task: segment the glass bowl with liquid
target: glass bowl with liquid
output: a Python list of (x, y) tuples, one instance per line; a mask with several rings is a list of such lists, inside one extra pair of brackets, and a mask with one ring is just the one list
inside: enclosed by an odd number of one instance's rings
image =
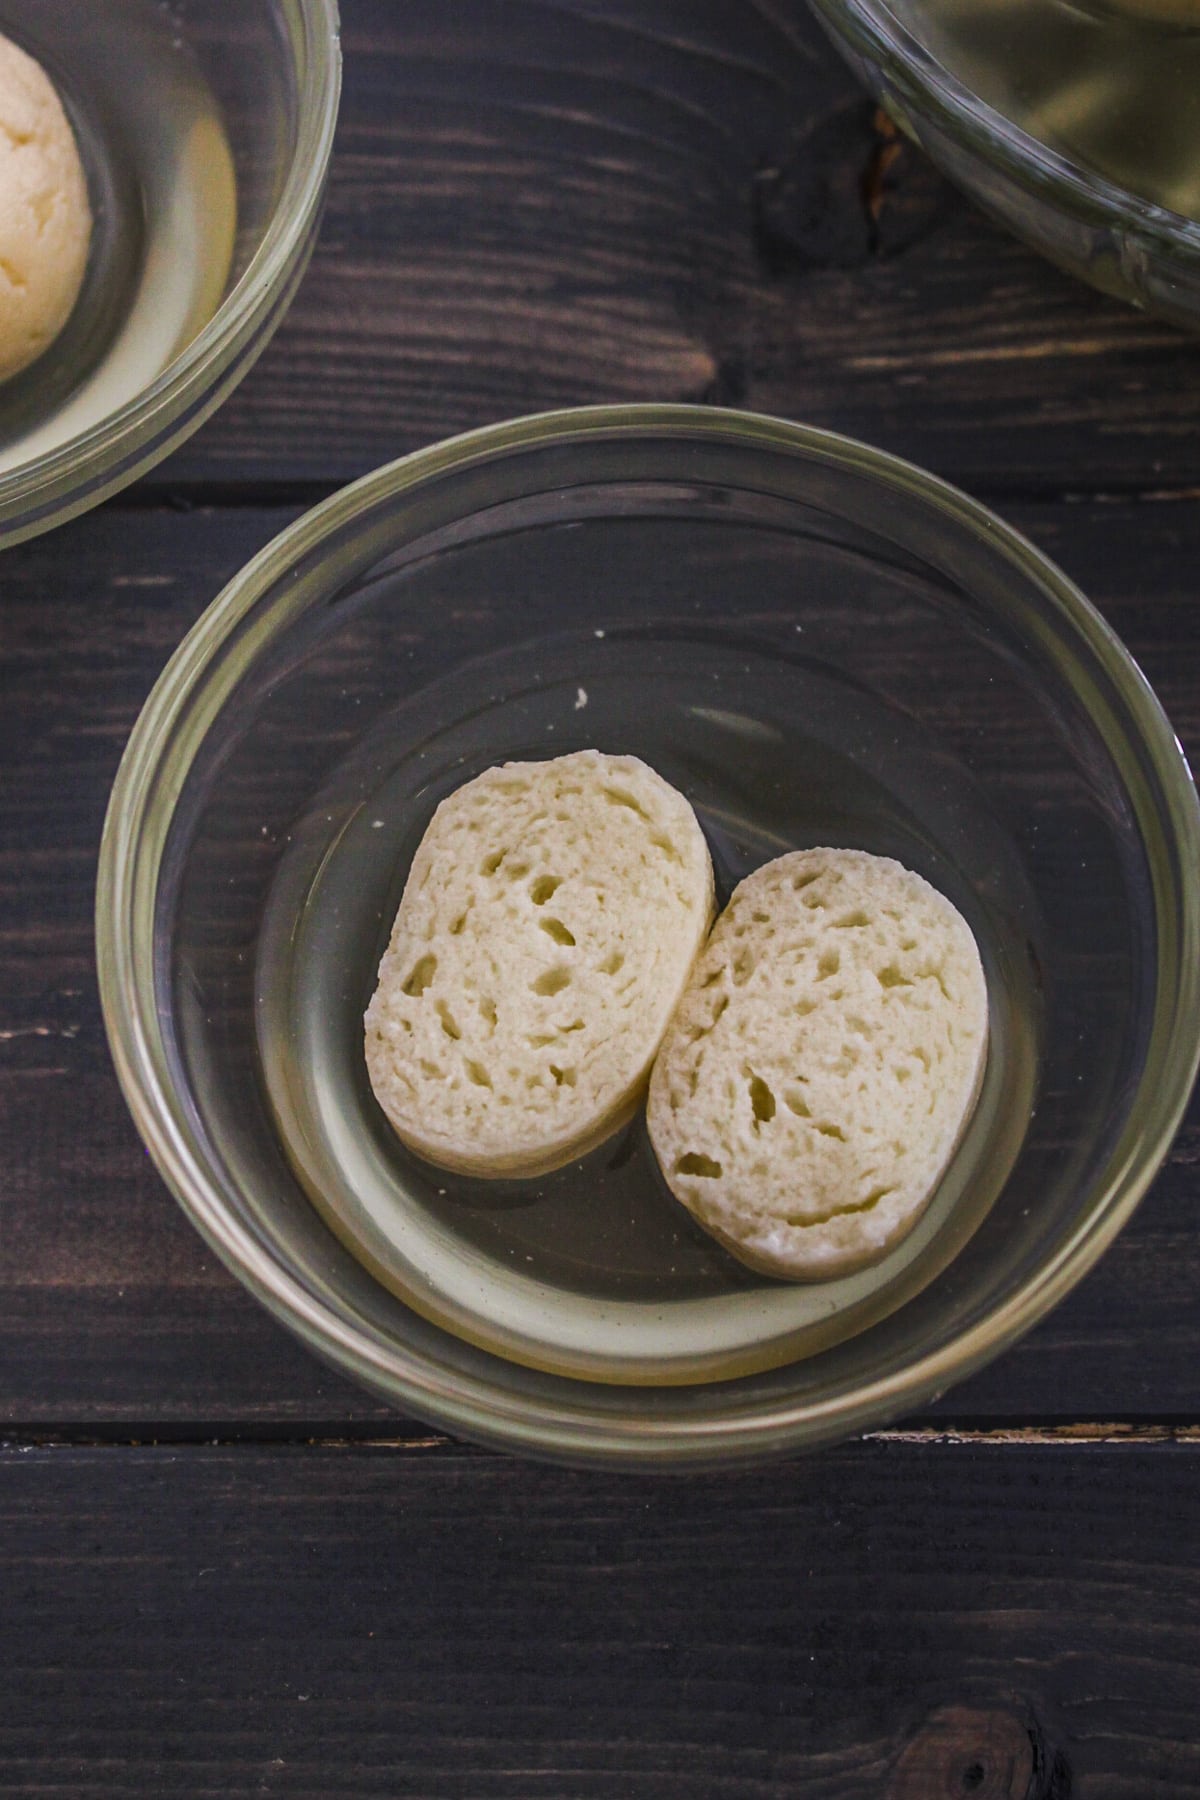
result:
[(904, 130), (948, 176), (1003, 222), (1070, 273), (1191, 329), (1200, 328), (1200, 0), (811, 0), (815, 12), (847, 59)]
[[(555, 414), (493, 427), (414, 454), (356, 483), (287, 528), (217, 598), (173, 657), (136, 725), (112, 795), (99, 868), (97, 927), (102, 999), (117, 1071), (148, 1148), (190, 1218), (244, 1283), (317, 1353), (399, 1407), (474, 1439), (568, 1461), (660, 1466), (748, 1461), (876, 1425), (940, 1392), (1021, 1334), (1078, 1280), (1129, 1216), (1170, 1143), (1194, 1074), (1200, 1030), (1200, 811), (1183, 757), (1147, 684), (1097, 614), (1052, 565), (994, 516), (934, 478), (858, 443), (788, 423), (715, 409), (633, 406)], [(415, 847), (442, 797), (490, 765), (589, 747), (641, 756), (690, 798), (711, 846), (721, 905), (748, 870), (791, 848), (849, 845), (897, 857), (949, 895), (974, 928), (989, 981), (990, 1057), (977, 1112), (935, 1197), (913, 1233), (882, 1262), (847, 1278), (803, 1286), (752, 1275), (702, 1232), (665, 1189), (640, 1117), (583, 1159), (538, 1180), (492, 1182), (446, 1174), (406, 1152), (373, 1101), (364, 1066), (362, 1017)]]
[(94, 224), (84, 284), (66, 327), (39, 360), (0, 387), (0, 548), (34, 535), (97, 503), (158, 461), (205, 420), (244, 375), (279, 323), (304, 272), (317, 231), (341, 86), (336, 0), (36, 0), (0, 0), (0, 31), (34, 56), (52, 78), (72, 124), (85, 169)]

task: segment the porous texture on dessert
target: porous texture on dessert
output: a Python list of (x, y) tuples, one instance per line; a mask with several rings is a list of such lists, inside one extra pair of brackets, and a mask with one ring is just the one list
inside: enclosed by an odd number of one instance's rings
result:
[(587, 750), (544, 762), (511, 763), (488, 770), (441, 802), (416, 853), (365, 1020), (366, 1061), (373, 1091), (398, 1136), (413, 1149), (441, 1167), (484, 1176), (531, 1175), (557, 1167), (601, 1141), (632, 1113), (713, 915), (713, 875), (705, 840), (688, 801), (639, 759)]
[(846, 849), (815, 849), (786, 855), (752, 873), (736, 890), (696, 966), (654, 1068), (647, 1111), (651, 1141), (669, 1187), (698, 1221), (749, 1266), (796, 1281), (828, 1278), (877, 1260), (912, 1229), (950, 1161), (977, 1099), (986, 1058), (989, 998), (973, 932), (950, 901), (895, 860)]

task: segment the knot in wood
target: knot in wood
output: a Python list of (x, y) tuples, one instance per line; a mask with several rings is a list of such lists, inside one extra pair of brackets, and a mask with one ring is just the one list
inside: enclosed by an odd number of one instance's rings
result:
[(1001, 1707), (987, 1709), (948, 1705), (933, 1712), (899, 1753), (887, 1793), (887, 1800), (1032, 1800), (1035, 1766), (1033, 1746), (1027, 1724), (1014, 1712)]

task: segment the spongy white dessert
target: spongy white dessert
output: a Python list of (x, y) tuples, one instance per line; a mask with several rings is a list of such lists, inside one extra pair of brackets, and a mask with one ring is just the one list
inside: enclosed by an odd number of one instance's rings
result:
[(87, 184), (73, 132), (52, 82), (38, 63), (10, 40), (0, 35), (0, 381), (7, 380), (41, 356), (62, 330), (75, 304), (85, 272), (92, 230)]
[(437, 809), (414, 858), (365, 1022), (365, 1053), (372, 1088), (391, 1124), (404, 1143), (438, 1166), (482, 1176), (532, 1175), (560, 1166), (602, 1140), (632, 1113), (713, 917), (712, 860), (688, 801), (639, 759), (587, 750), (543, 762), (510, 763), (489, 770), (451, 794)]
[(982, 1082), (988, 1034), (988, 991), (974, 935), (956, 908), (929, 883), (894, 860), (847, 849), (815, 849), (786, 855), (752, 873), (736, 890), (697, 964), (654, 1068), (647, 1111), (651, 1141), (669, 1187), (697, 1220), (747, 1265), (794, 1281), (827, 1279), (879, 1259), (912, 1228), (938, 1184), (970, 1118)]

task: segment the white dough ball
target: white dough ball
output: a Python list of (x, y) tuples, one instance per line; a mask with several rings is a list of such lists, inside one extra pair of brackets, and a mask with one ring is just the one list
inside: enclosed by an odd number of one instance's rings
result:
[(8, 379), (37, 359), (57, 337), (70, 315), (83, 279), (93, 229), (86, 180), (73, 133), (53, 84), (38, 63), (10, 40), (0, 36), (0, 380)]

